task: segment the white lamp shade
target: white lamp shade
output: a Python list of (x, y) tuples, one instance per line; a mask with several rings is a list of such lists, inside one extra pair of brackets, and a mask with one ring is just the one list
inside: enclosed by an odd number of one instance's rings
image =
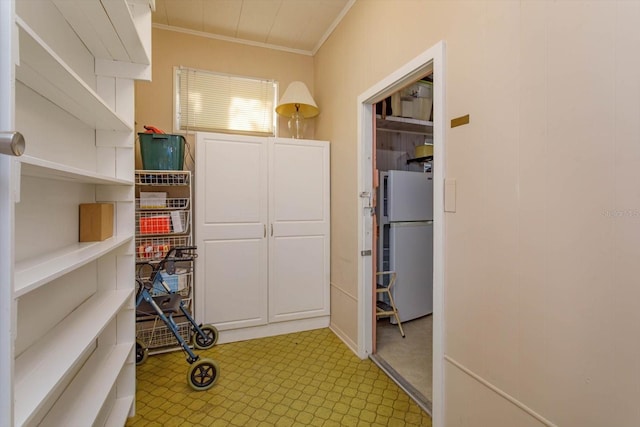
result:
[(305, 118), (309, 118), (314, 117), (319, 114), (319, 110), (316, 104), (304, 83), (299, 81), (295, 81), (290, 83), (285, 92), (276, 109), (277, 113), (283, 116), (290, 117), (296, 112), (296, 105), (298, 105), (298, 111)]

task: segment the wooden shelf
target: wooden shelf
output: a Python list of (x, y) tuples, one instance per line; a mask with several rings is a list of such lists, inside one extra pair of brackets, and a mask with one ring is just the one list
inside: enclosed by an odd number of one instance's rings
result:
[[(126, 303), (132, 299), (133, 289), (117, 290), (95, 294), (70, 314), (50, 331), (36, 344), (23, 353), (15, 362), (15, 417), (16, 425), (23, 425), (30, 422), (46, 401), (64, 381), (85, 353), (95, 342), (101, 332)], [(98, 375), (97, 371), (91, 374)]]
[(409, 118), (392, 116), (387, 116), (383, 119), (381, 115), (377, 115), (376, 125), (376, 129), (380, 131), (407, 133), (425, 135), (433, 135), (433, 123), (434, 122)]
[(149, 65), (150, 61), (150, 55), (146, 50), (138, 32), (135, 21), (125, 0), (102, 0), (98, 1), (76, 0), (53, 0), (53, 2), (69, 24), (82, 40), (95, 58)]
[(21, 162), (21, 171), (23, 175), (41, 178), (59, 180), (78, 182), (82, 183), (104, 185), (134, 185), (133, 181), (116, 178), (77, 168), (25, 155), (24, 155), (19, 158)]
[(116, 236), (100, 242), (77, 243), (53, 252), (21, 262), (16, 265), (14, 296), (17, 298), (92, 261), (128, 242), (133, 239), (133, 235), (129, 236)]
[(124, 131), (133, 131), (133, 127), (108, 106), (100, 96), (90, 87), (20, 18), (16, 17), (19, 30), (20, 64), (16, 69), (16, 79), (94, 129)]
[(433, 160), (433, 156), (425, 156), (427, 157), (422, 157), (409, 159), (407, 160), (407, 164), (413, 163), (417, 163), (430, 162)]
[(42, 425), (61, 426), (87, 426), (94, 425), (96, 418), (114, 385), (120, 372), (133, 348), (133, 343), (125, 343), (113, 346), (107, 354), (100, 354), (97, 350), (83, 366), (81, 370), (59, 399), (43, 420)]

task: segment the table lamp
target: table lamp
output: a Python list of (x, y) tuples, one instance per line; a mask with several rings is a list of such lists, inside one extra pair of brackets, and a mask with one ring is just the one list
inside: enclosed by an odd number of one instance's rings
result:
[(292, 138), (300, 139), (304, 137), (305, 123), (305, 119), (312, 118), (319, 114), (319, 110), (316, 104), (304, 83), (299, 81), (295, 81), (290, 83), (285, 92), (276, 109), (278, 114), (289, 118), (288, 125)]

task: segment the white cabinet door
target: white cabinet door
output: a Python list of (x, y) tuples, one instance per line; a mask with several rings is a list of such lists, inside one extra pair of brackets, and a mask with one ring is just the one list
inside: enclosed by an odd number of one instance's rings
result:
[(199, 256), (196, 261), (196, 313), (203, 322), (212, 323), (222, 330), (262, 325), (267, 323), (267, 204), (267, 140), (263, 138), (202, 134), (197, 136), (196, 171), (196, 236)]
[(269, 321), (273, 322), (329, 315), (329, 309), (329, 165), (329, 146), (328, 142), (285, 139), (274, 139), (270, 147), (269, 160), (270, 195), (269, 202), (271, 232), (269, 250)]

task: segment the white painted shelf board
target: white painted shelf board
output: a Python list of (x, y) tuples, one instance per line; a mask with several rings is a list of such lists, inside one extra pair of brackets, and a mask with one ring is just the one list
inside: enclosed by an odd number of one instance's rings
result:
[(90, 298), (58, 324), (37, 343), (15, 360), (15, 415), (16, 425), (23, 425), (30, 421), (50, 395), (65, 377), (81, 356), (100, 334), (105, 327), (127, 301), (131, 299), (134, 290), (117, 290), (96, 294)]
[(113, 407), (106, 422), (105, 421), (104, 427), (121, 427), (125, 424), (128, 417), (134, 401), (134, 396), (125, 397), (116, 399)]
[(95, 58), (124, 62), (130, 62), (145, 65), (150, 65), (150, 58), (146, 51), (139, 34), (133, 17), (126, 0), (94, 0), (90, 2), (86, 0), (52, 0), (56, 6), (76, 33), (83, 41)]
[(377, 115), (376, 126), (377, 130), (422, 134), (433, 134), (433, 122), (411, 118), (391, 116), (387, 116), (383, 119), (381, 115)]
[(20, 18), (16, 17), (19, 30), (20, 65), (16, 69), (16, 79), (20, 81), (67, 112), (93, 128), (103, 130), (133, 131), (133, 127), (106, 104), (102, 98), (90, 87)]
[(21, 168), (23, 175), (56, 180), (72, 181), (82, 183), (104, 185), (134, 185), (133, 180), (126, 180), (96, 173), (92, 171), (85, 170), (57, 163), (26, 155), (24, 155), (19, 158), (22, 164)]
[(14, 297), (18, 298), (23, 295), (92, 261), (117, 248), (133, 239), (133, 235), (128, 236), (115, 236), (100, 242), (91, 242), (77, 243), (63, 248), (57, 251), (50, 252), (42, 256), (32, 258), (16, 264)]
[[(146, 50), (136, 26), (135, 22), (128, 5), (125, 0), (101, 0), (104, 9), (108, 14), (117, 34), (118, 39), (121, 40), (128, 54), (130, 62), (145, 65), (151, 65), (150, 55)], [(87, 1), (85, 0), (76, 0), (79, 1)]]
[(133, 343), (125, 343), (113, 346), (107, 354), (103, 354), (99, 349), (91, 356), (43, 420), (42, 425), (59, 426), (89, 426), (93, 425), (113, 386), (133, 347)]

